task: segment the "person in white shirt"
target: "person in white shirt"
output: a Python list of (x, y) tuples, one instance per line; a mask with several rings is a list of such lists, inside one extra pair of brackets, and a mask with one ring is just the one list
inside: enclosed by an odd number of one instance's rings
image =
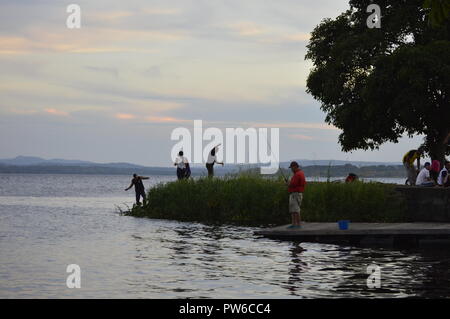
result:
[(190, 171), (189, 164), (187, 158), (182, 155), (184, 155), (183, 151), (178, 152), (178, 156), (174, 164), (174, 166), (177, 166), (177, 176), (178, 180), (185, 178), (188, 178), (190, 175)]
[(445, 161), (445, 163), (444, 168), (440, 171), (437, 182), (438, 182), (438, 185), (448, 187), (450, 186), (450, 179), (449, 175), (450, 167), (450, 163), (449, 161)]
[(214, 175), (214, 165), (215, 163), (220, 164), (223, 166), (225, 164), (222, 162), (218, 162), (217, 159), (218, 146), (221, 144), (219, 144), (212, 149), (208, 155), (208, 158), (206, 163), (206, 167), (208, 172), (208, 177), (213, 177)]
[(431, 165), (429, 162), (426, 162), (424, 166), (424, 167), (419, 173), (416, 180), (416, 186), (434, 186), (434, 184), (430, 177), (430, 173)]

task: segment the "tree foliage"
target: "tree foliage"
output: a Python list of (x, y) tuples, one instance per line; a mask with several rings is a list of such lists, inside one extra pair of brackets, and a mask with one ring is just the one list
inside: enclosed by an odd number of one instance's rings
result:
[(405, 134), (412, 136), (418, 134), (426, 135), (426, 146), (432, 157), (442, 161), (445, 152), (450, 150), (443, 142), (450, 132), (450, 24), (448, 19), (436, 27), (429, 25), (427, 15), (431, 11), (423, 6), (423, 0), (381, 0), (376, 2), (381, 8), (381, 28), (368, 28), (366, 22), (369, 15), (366, 11), (367, 6), (373, 2), (369, 0), (350, 0), (350, 9), (333, 19), (325, 19), (312, 31), (306, 58), (312, 60), (314, 66), (309, 75), (307, 82), (307, 92), (322, 103), (321, 108), (326, 114), (326, 121), (342, 130), (339, 141), (344, 151), (350, 151), (358, 149), (376, 149), (385, 142), (398, 142), (399, 138)]
[(430, 9), (429, 18), (429, 23), (434, 27), (438, 27), (444, 24), (446, 19), (448, 19), (450, 15), (450, 0), (425, 0), (423, 7), (427, 9)]

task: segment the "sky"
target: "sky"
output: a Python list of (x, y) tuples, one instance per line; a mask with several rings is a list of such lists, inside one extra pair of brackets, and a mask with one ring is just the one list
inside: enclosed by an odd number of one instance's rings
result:
[[(193, 120), (203, 120), (203, 128), (216, 127), (225, 132), (225, 128), (276, 127), (280, 129), (280, 160), (305, 159), (328, 159), (399, 162), (405, 152), (421, 143), (421, 137), (402, 139), (399, 144), (387, 144), (373, 152), (358, 151), (350, 153), (342, 153), (338, 140), (339, 130), (324, 123), (325, 115), (320, 109), (320, 103), (306, 93), (306, 80), (312, 64), (304, 59), (310, 31), (324, 18), (334, 18), (349, 7), (347, 0), (166, 0), (162, 1), (132, 0), (61, 1), (57, 0), (0, 0), (0, 158), (10, 158), (20, 155), (108, 162), (127, 162), (152, 166), (171, 166), (171, 150), (177, 142), (170, 139), (173, 129), (184, 127), (193, 131)], [(81, 7), (81, 28), (69, 29), (66, 25), (68, 5), (73, 3)]]

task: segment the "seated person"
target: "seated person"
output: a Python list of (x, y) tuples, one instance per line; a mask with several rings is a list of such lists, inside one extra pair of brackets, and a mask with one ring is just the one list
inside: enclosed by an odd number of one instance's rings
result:
[(357, 175), (353, 173), (349, 173), (349, 174), (345, 180), (345, 183), (348, 183), (356, 181), (358, 178), (358, 176)]
[(434, 182), (432, 180), (430, 176), (431, 164), (428, 162), (426, 162), (424, 166), (420, 172), (419, 173), (416, 180), (416, 186), (418, 186), (429, 187), (434, 186)]
[(437, 184), (438, 177), (440, 173), (440, 162), (437, 160), (432, 160), (430, 173), (430, 177), (431, 177), (435, 184)]
[(439, 186), (448, 187), (450, 187), (450, 178), (449, 174), (450, 168), (450, 161), (445, 161), (444, 167), (443, 168), (440, 172), (437, 181)]

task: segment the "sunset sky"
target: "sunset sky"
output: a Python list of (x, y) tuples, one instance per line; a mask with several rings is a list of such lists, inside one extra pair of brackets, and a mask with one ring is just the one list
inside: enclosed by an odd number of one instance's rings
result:
[[(221, 0), (166, 0), (162, 1), (132, 0), (61, 1), (53, 0), (0, 0), (0, 158), (28, 155), (49, 158), (79, 159), (100, 162), (129, 162), (146, 165), (171, 166), (170, 151), (175, 142), (170, 140), (172, 129), (182, 126), (192, 130), (194, 120), (202, 120), (205, 127), (217, 127), (224, 130), (228, 127), (280, 127), (280, 158), (284, 161), (301, 158), (385, 161), (400, 161), (406, 151), (420, 144), (421, 138), (403, 139), (400, 144), (388, 144), (375, 152), (342, 153), (337, 142), (338, 130), (325, 124), (320, 104), (305, 92), (306, 79), (312, 64), (304, 60), (309, 34), (324, 17), (334, 18), (348, 7), (347, 0)], [(66, 28), (67, 6), (76, 2), (81, 8), (81, 29)]]

